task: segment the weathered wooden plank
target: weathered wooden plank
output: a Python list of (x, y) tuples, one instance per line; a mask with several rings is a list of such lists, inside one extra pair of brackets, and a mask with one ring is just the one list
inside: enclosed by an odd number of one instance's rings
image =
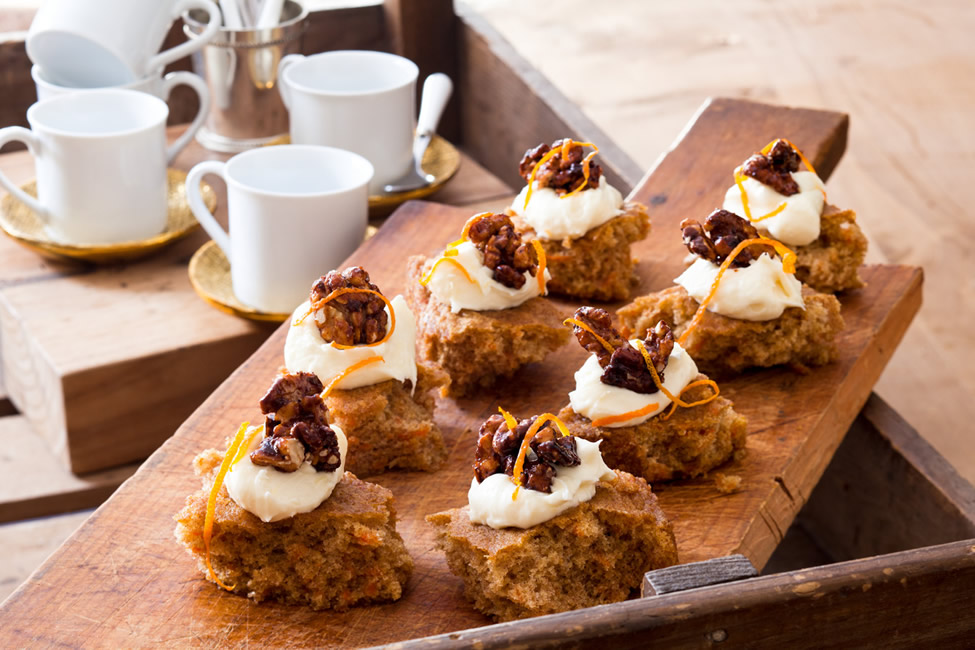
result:
[(757, 576), (758, 572), (748, 559), (740, 553), (708, 560), (685, 564), (681, 564), (645, 573), (641, 594), (643, 598), (741, 580)]

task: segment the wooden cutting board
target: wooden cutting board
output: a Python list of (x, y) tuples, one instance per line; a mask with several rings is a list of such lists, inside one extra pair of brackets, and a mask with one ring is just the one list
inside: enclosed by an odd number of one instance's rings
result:
[[(398, 527), (417, 565), (403, 600), (389, 605), (357, 608), (344, 613), (319, 612), (267, 603), (257, 605), (205, 583), (188, 554), (172, 540), (173, 517), (187, 494), (200, 488), (189, 464), (202, 448), (221, 445), (241, 421), (257, 417), (257, 402), (281, 364), (285, 331), (281, 328), (211, 396), (158, 452), (0, 609), (0, 646), (65, 642), (80, 645), (372, 645), (488, 624), (463, 598), (461, 582), (449, 573), (423, 515), (465, 503), (476, 428), (500, 403), (520, 417), (562, 407), (585, 352), (571, 344), (492, 393), (464, 401), (441, 401), (436, 415), (451, 451), (447, 467), (434, 474), (392, 472), (373, 479), (393, 490), (400, 519)], [(868, 287), (842, 299), (847, 328), (840, 336), (840, 360), (804, 375), (787, 370), (756, 371), (722, 384), (722, 391), (749, 420), (748, 456), (723, 470), (744, 477), (743, 491), (721, 495), (709, 478), (656, 487), (666, 514), (674, 521), (680, 557), (684, 563), (741, 552), (758, 567), (763, 566), (816, 483), (919, 306), (921, 297), (921, 271), (913, 268), (889, 266), (863, 269)], [(636, 190), (633, 197), (650, 205), (654, 231), (634, 250), (640, 259), (641, 291), (669, 287), (684, 258), (677, 225), (686, 216), (703, 217), (721, 201), (735, 164), (776, 136), (788, 137), (804, 150), (825, 177), (832, 171), (844, 150), (847, 122), (842, 114), (783, 108), (721, 99), (708, 104)], [(365, 266), (385, 293), (393, 295), (404, 290), (404, 260), (412, 253), (434, 253), (455, 236), (471, 211), (417, 201), (403, 206), (383, 229), (347, 261)], [(567, 312), (578, 303), (561, 302)]]

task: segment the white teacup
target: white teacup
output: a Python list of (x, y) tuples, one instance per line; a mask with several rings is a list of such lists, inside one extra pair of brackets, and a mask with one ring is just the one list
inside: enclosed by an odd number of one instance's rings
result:
[[(373, 175), (373, 167), (366, 159), (349, 151), (319, 146), (283, 145), (258, 148), (236, 155), (227, 162), (209, 161), (198, 164), (189, 173), (186, 181), (189, 204), (198, 220), (230, 261), (234, 293), (243, 303), (266, 312), (289, 313), (306, 299), (312, 283), (326, 271), (336, 267), (362, 243), (368, 219), (368, 184)], [(200, 180), (207, 174), (216, 174), (225, 180), (228, 194), (229, 236), (204, 205), (200, 190)]]
[(0, 172), (0, 184), (39, 215), (45, 222), (53, 238), (64, 242), (96, 244), (141, 240), (162, 232), (167, 222), (167, 166), (195, 134), (190, 128), (170, 146), (166, 146), (166, 123), (169, 108), (161, 99), (145, 93), (121, 89), (102, 89), (53, 97), (32, 105), (26, 113), (31, 129), (14, 126), (0, 129), (0, 146), (10, 141), (24, 142), (35, 157), (38, 198), (30, 197)]
[[(221, 13), (212, 0), (46, 0), (37, 12), (27, 35), (26, 49), (31, 61), (40, 66), (49, 81), (62, 86), (81, 88), (111, 87), (130, 83), (146, 77), (170, 63), (200, 49), (215, 36), (221, 25)], [(193, 9), (203, 9), (210, 17), (207, 27), (200, 36), (157, 54), (173, 21), (183, 13)]]
[[(199, 110), (190, 125), (190, 131), (195, 133), (202, 125), (208, 113), (210, 101), (209, 93), (206, 82), (198, 75), (184, 71), (178, 71), (169, 73), (162, 77), (157, 73), (127, 84), (113, 87), (120, 89), (126, 89), (144, 92), (157, 97), (168, 103), (169, 96), (176, 86), (184, 85), (189, 87), (197, 94), (199, 102)], [(35, 65), (31, 69), (31, 74), (36, 86), (38, 100), (42, 101), (46, 99), (74, 92), (86, 92), (91, 89), (81, 89), (57, 85), (47, 80), (39, 66)]]
[(412, 61), (392, 54), (370, 51), (332, 51), (306, 57), (302, 55), (287, 55), (278, 65), (279, 88), (283, 101), (289, 112), (291, 142), (295, 144), (312, 144), (336, 147), (360, 154), (372, 163), (376, 173), (370, 186), (373, 193), (378, 193), (384, 185), (403, 176), (413, 165), (412, 150), (415, 119), (415, 96), (418, 68)]

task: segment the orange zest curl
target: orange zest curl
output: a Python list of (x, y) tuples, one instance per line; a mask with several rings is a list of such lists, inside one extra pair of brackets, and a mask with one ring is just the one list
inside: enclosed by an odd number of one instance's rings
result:
[(506, 424), (511, 432), (515, 432), (514, 431), (517, 426), (517, 422), (513, 416), (508, 412), (499, 406), (498, 409), (504, 419)]
[(337, 385), (342, 380), (352, 373), (361, 368), (376, 362), (381, 362), (385, 360), (382, 356), (373, 356), (361, 360), (351, 365), (334, 377), (324, 389), (320, 395), (322, 399), (327, 398), (331, 392)]
[(597, 427), (601, 427), (626, 421), (634, 418), (643, 416), (653, 412), (658, 407), (658, 403), (654, 402), (640, 409), (619, 414), (595, 419), (591, 421), (592, 426)]
[(421, 278), (420, 282), (421, 286), (426, 286), (430, 281), (435, 271), (442, 263), (447, 262), (454, 266), (462, 273), (464, 277), (469, 283), (474, 284), (475, 282), (463, 265), (455, 259), (453, 259), (457, 252), (449, 249), (443, 255), (436, 259), (429, 271)]
[[(748, 200), (747, 193), (743, 185), (743, 181), (745, 177), (741, 170), (743, 168), (739, 167), (734, 171), (734, 180), (740, 192), (745, 218), (752, 222), (759, 222), (777, 215), (785, 209), (787, 203), (783, 203), (774, 210), (764, 215), (757, 217), (752, 217)], [(811, 173), (816, 174), (816, 170), (799, 148), (795, 146), (792, 142), (784, 138), (777, 138), (766, 145), (760, 152), (763, 155), (767, 155), (771, 150), (777, 141), (781, 140), (791, 147), (798, 155), (802, 162)], [(824, 203), (826, 200), (826, 192), (823, 190)]]
[(223, 583), (213, 570), (210, 557), (210, 547), (214, 525), (216, 501), (226, 475), (234, 464), (241, 458), (248, 448), (253, 438), (263, 427), (257, 427), (247, 436), (247, 429), (250, 422), (243, 422), (240, 426), (225, 454), (211, 488), (206, 508), (203, 532), (203, 538), (205, 550), (205, 562), (209, 578), (219, 586), (228, 591), (235, 590), (235, 585), (227, 585)]
[(311, 305), (308, 311), (299, 318), (294, 321), (294, 326), (299, 326), (308, 316), (322, 308), (326, 304), (333, 299), (339, 296), (351, 293), (359, 293), (375, 295), (381, 299), (384, 303), (389, 312), (391, 321), (385, 336), (379, 341), (372, 343), (351, 346), (345, 345), (335, 342), (330, 342), (331, 346), (338, 349), (350, 349), (362, 347), (372, 347), (380, 345), (388, 341), (396, 327), (396, 315), (390, 301), (380, 292), (369, 289), (365, 289), (350, 287), (345, 287), (336, 290)]
[[(687, 404), (687, 408), (705, 404), (717, 398), (720, 393), (717, 383), (710, 379), (703, 379), (697, 380), (688, 384), (680, 391), (679, 396), (683, 396), (684, 393), (696, 387), (706, 385), (711, 387), (715, 394), (710, 397)], [(668, 420), (676, 410), (678, 403), (673, 401), (667, 412), (660, 417), (662, 421)]]
[(540, 295), (546, 295), (546, 282), (544, 276), (547, 263), (546, 253), (538, 239), (530, 241), (535, 250), (538, 258), (537, 273), (537, 278)]
[(583, 147), (590, 147), (594, 150), (583, 159), (583, 170), (584, 180), (578, 187), (559, 197), (563, 199), (580, 191), (588, 185), (590, 175), (591, 161), (598, 152), (598, 147), (591, 143), (587, 142), (576, 142), (569, 138), (564, 138), (561, 147), (551, 149), (550, 151), (543, 155), (533, 168), (527, 184), (527, 191), (524, 205), (524, 209), (527, 209), (533, 190), (533, 185), (538, 169), (557, 154), (561, 152), (563, 158), (567, 158), (569, 150), (574, 144)]
[[(512, 501), (516, 501), (521, 485), (521, 478), (524, 468), (524, 463), (530, 443), (535, 436), (547, 422), (553, 422), (563, 436), (567, 437), (571, 435), (562, 421), (556, 415), (549, 413), (544, 413), (536, 419), (526, 433), (518, 454), (513, 472), (512, 481), (515, 483), (516, 487), (512, 495)], [(509, 423), (509, 429), (513, 430)]]
[(752, 245), (762, 245), (771, 247), (782, 256), (783, 270), (790, 275), (795, 273), (796, 254), (778, 241), (765, 237), (747, 239), (739, 243), (721, 265), (707, 295), (701, 303), (688, 327), (677, 341), (682, 347), (690, 334), (697, 326), (703, 317), (707, 306), (713, 299), (716, 293), (721, 279), (726, 271), (741, 252)]
[(612, 354), (615, 349), (612, 345), (599, 335), (589, 326), (585, 323), (575, 318), (568, 318), (563, 321), (563, 325), (570, 325), (578, 327), (589, 333), (591, 335), (606, 349), (606, 351)]
[(761, 151), (762, 155), (767, 155), (772, 149), (777, 141), (780, 140), (784, 142), (792, 148), (797, 154), (808, 170), (815, 174), (817, 173), (814, 167), (811, 163), (805, 156), (799, 148), (790, 141), (784, 138), (776, 138), (767, 144)]

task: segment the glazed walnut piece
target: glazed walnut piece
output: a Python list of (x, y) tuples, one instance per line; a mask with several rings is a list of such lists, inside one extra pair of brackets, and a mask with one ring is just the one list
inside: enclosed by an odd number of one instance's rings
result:
[[(510, 431), (503, 417), (495, 414), (485, 421), (480, 428), (473, 466), (475, 477), (479, 483), (493, 474), (502, 473), (512, 477), (520, 448), (526, 434), (539, 416), (535, 416), (519, 421), (514, 431)], [(562, 436), (552, 422), (545, 422), (532, 439), (523, 464), (522, 485), (528, 489), (547, 493), (551, 492), (551, 485), (559, 467), (570, 467), (580, 465), (580, 460), (576, 452), (576, 445), (574, 436)]]
[(790, 144), (780, 139), (775, 141), (768, 154), (758, 153), (748, 158), (741, 166), (741, 173), (751, 177), (768, 186), (784, 196), (789, 196), (799, 193), (799, 186), (791, 174), (799, 169), (800, 157)]
[(349, 346), (374, 343), (381, 340), (386, 334), (388, 316), (385, 311), (386, 303), (377, 295), (361, 292), (351, 292), (336, 296), (323, 305), (320, 314), (317, 305), (333, 293), (341, 289), (359, 289), (370, 290), (381, 293), (376, 285), (371, 282), (368, 273), (359, 266), (347, 268), (344, 272), (332, 271), (317, 280), (311, 289), (310, 300), (315, 313), (315, 321), (325, 341)]
[[(588, 326), (592, 332), (575, 324), (573, 329), (579, 343), (589, 352), (595, 354), (604, 371), (600, 378), (600, 382), (644, 394), (652, 394), (659, 390), (640, 351), (634, 348), (614, 327), (609, 313), (600, 308), (582, 307), (575, 312), (574, 318)], [(662, 383), (664, 379), (664, 371), (674, 346), (673, 332), (665, 322), (661, 321), (649, 331), (643, 343)], [(594, 336), (592, 331), (613, 348), (612, 353)]]
[(266, 415), (264, 438), (259, 448), (250, 454), (250, 459), (256, 465), (272, 466), (283, 472), (295, 472), (307, 459), (317, 471), (334, 472), (340, 465), (340, 451), (336, 434), (328, 424), (326, 408), (320, 394), (323, 389), (321, 381), (312, 373), (299, 372), (292, 374), (284, 374), (277, 378), (260, 402), (261, 411)]
[[(713, 212), (708, 216), (703, 225), (693, 219), (684, 219), (680, 224), (684, 243), (690, 252), (717, 265), (721, 264), (743, 240), (759, 238), (758, 230), (748, 221), (726, 210), (720, 209)], [(762, 253), (771, 250), (767, 248), (749, 247), (739, 253), (731, 264), (736, 267), (746, 267)]]
[[(561, 194), (572, 191), (579, 187), (585, 178), (583, 170), (585, 154), (582, 146), (573, 142), (567, 149), (567, 154), (564, 158), (561, 151), (541, 165), (535, 175), (534, 180), (540, 188), (549, 187)], [(556, 141), (550, 146), (544, 143), (526, 151), (519, 165), (519, 173), (526, 182), (531, 182), (531, 174), (537, 163), (552, 149), (560, 149), (565, 141), (561, 139)], [(584, 189), (595, 188), (599, 186), (602, 170), (600, 165), (591, 160), (588, 183)]]
[(520, 234), (515, 229), (509, 217), (503, 214), (488, 214), (479, 218), (471, 225), (468, 236), (470, 240), (484, 255), (484, 265), (493, 271), (493, 278), (498, 282), (510, 288), (519, 289), (526, 283), (524, 272), (529, 272), (532, 276), (536, 276), (538, 265), (537, 253), (531, 245), (523, 242)]

